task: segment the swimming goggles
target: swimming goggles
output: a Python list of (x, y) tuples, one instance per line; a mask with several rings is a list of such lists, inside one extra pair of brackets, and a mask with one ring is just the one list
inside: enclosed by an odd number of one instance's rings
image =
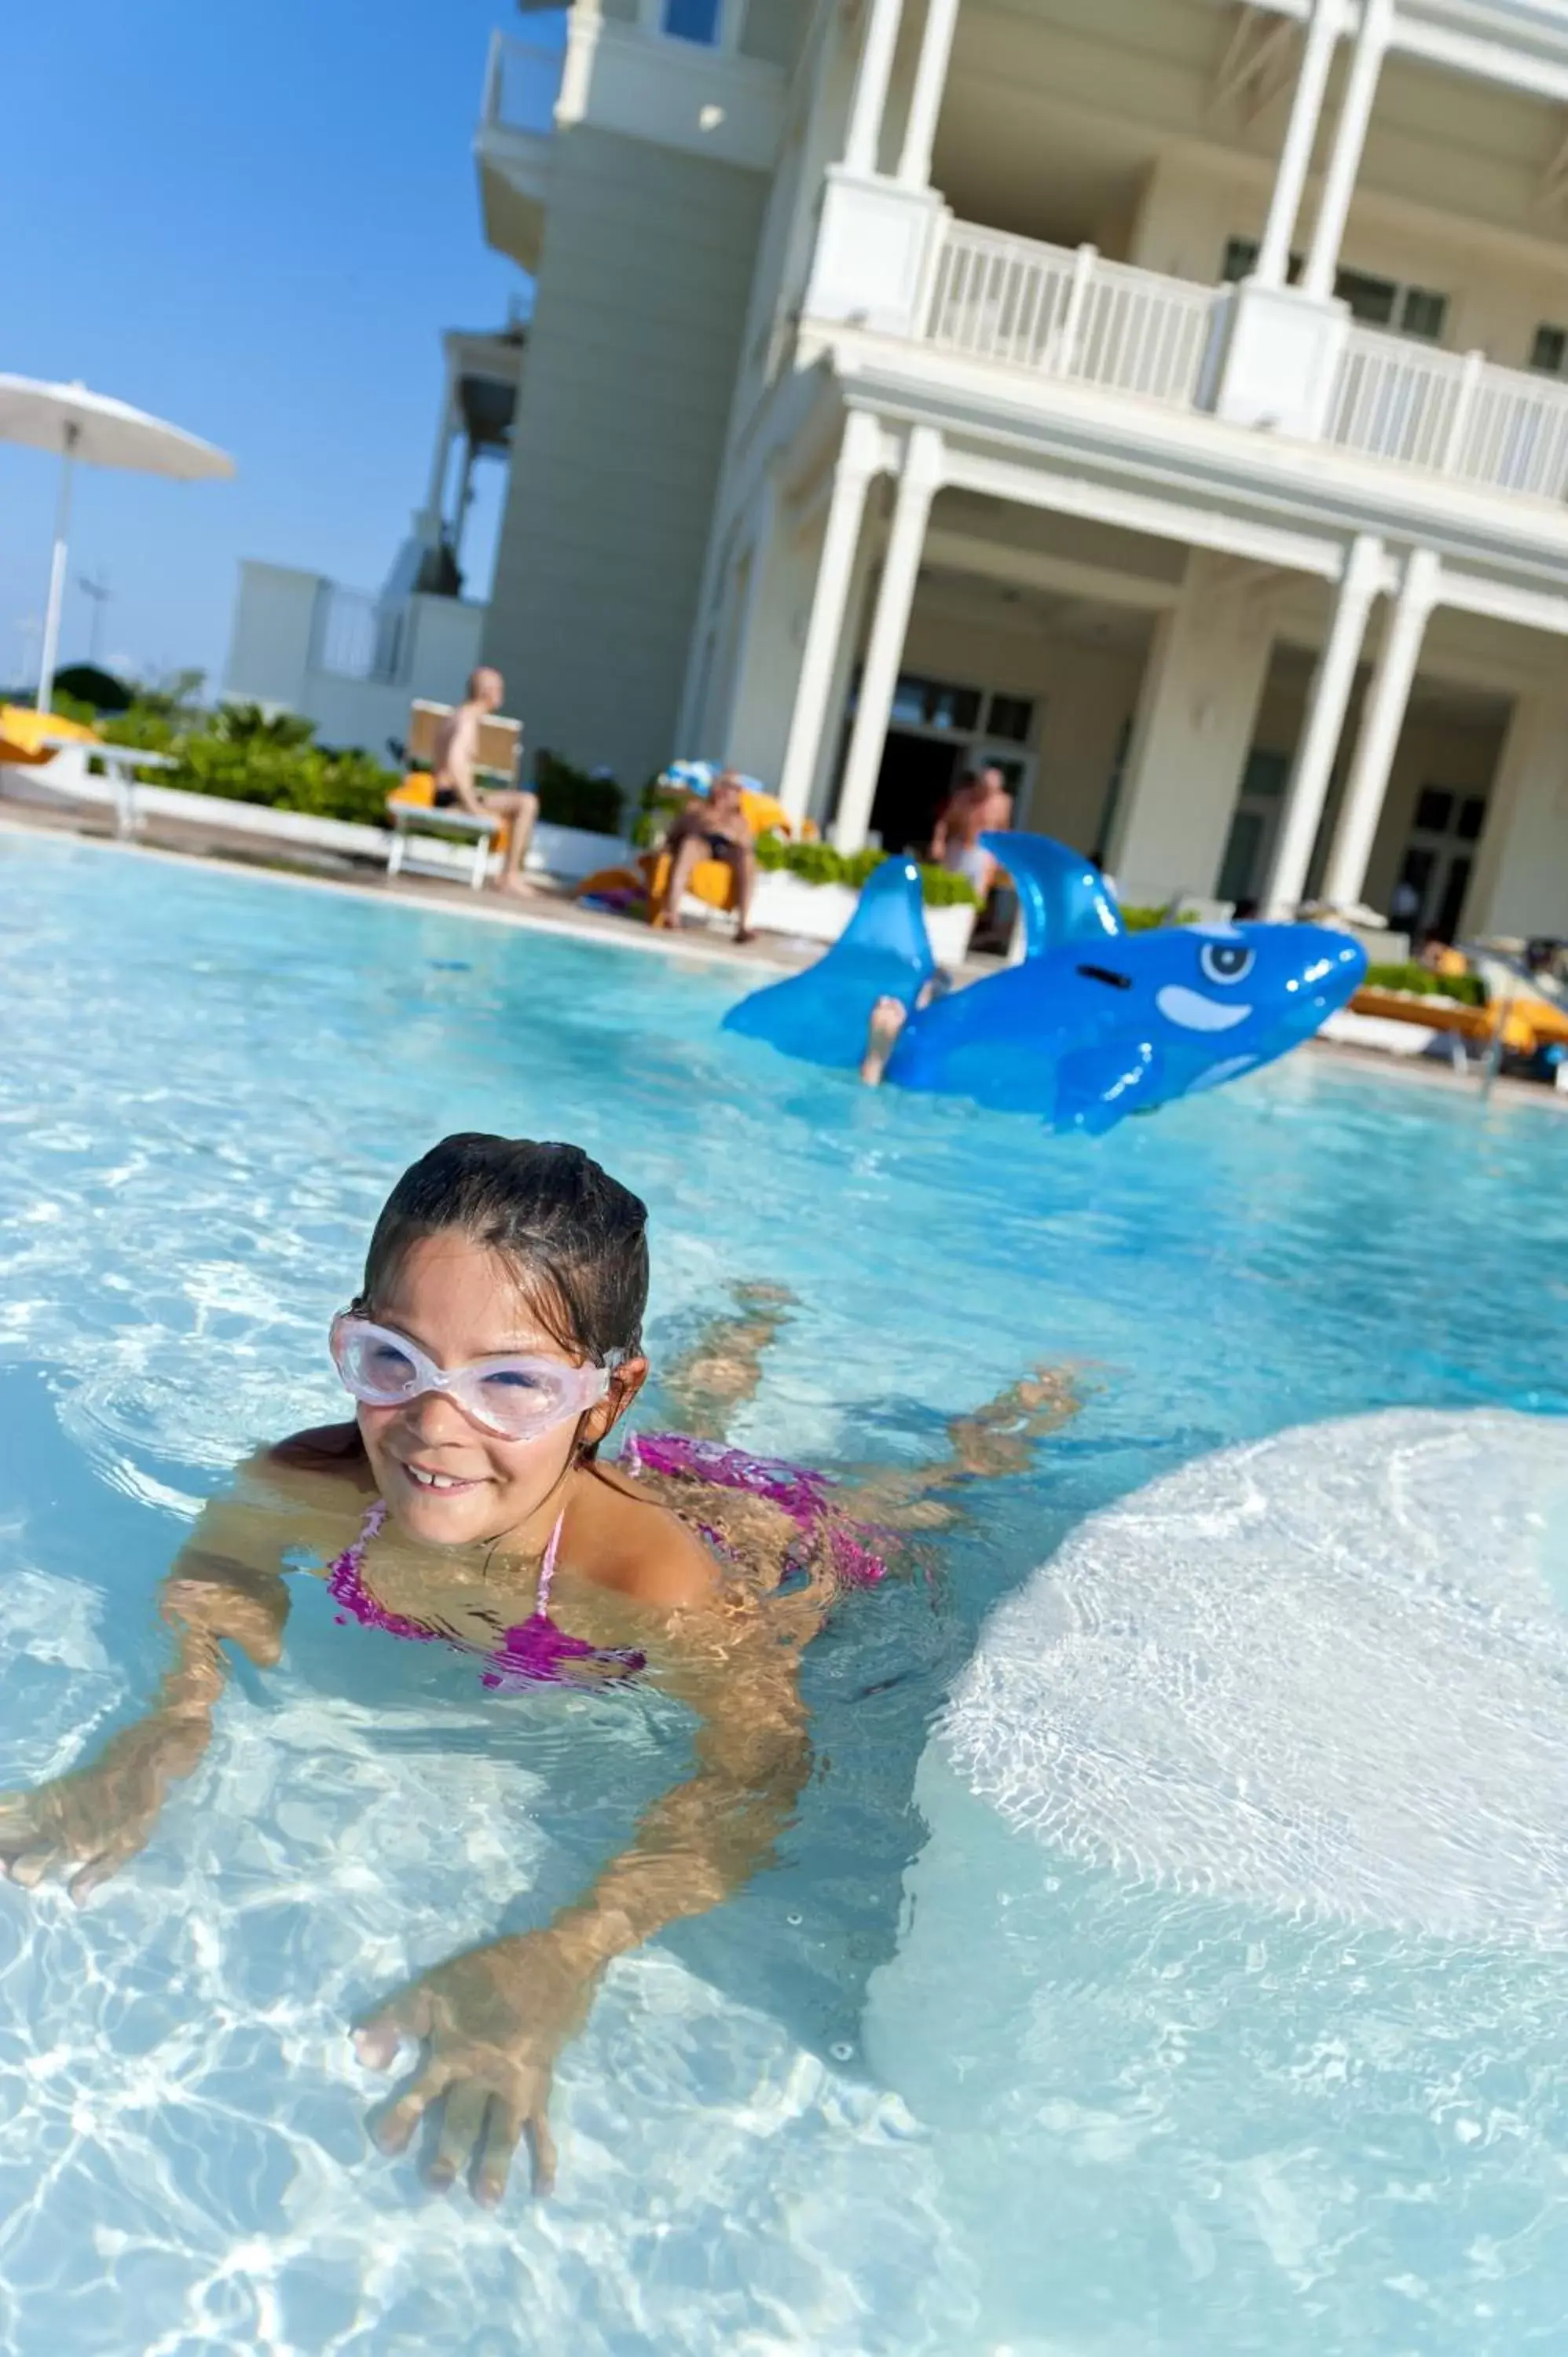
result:
[(433, 1390), (446, 1394), (473, 1423), (495, 1437), (514, 1440), (532, 1439), (597, 1404), (607, 1394), (610, 1378), (607, 1367), (574, 1365), (548, 1357), (521, 1354), (485, 1358), (452, 1370), (443, 1370), (410, 1338), (353, 1312), (344, 1310), (333, 1321), (328, 1347), (345, 1388), (362, 1404), (384, 1407), (404, 1405)]

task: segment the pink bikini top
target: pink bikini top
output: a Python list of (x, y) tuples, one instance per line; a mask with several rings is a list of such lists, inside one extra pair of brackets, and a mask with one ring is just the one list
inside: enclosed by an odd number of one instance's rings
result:
[[(555, 1523), (542, 1565), (534, 1609), (526, 1621), (507, 1629), (499, 1646), (487, 1654), (481, 1683), (490, 1689), (519, 1682), (594, 1684), (632, 1677), (646, 1667), (646, 1655), (631, 1649), (602, 1649), (561, 1631), (549, 1617), (548, 1606), (564, 1522), (564, 1511)], [(326, 1584), (341, 1609), (338, 1621), (354, 1620), (401, 1638), (423, 1641), (443, 1641), (461, 1651), (476, 1651), (445, 1631), (384, 1608), (365, 1587), (362, 1566), (369, 1544), (383, 1528), (389, 1509), (380, 1498), (369, 1507), (356, 1539), (328, 1566)]]
[[(806, 1548), (823, 1553), (836, 1577), (850, 1587), (873, 1587), (886, 1577), (892, 1533), (848, 1518), (836, 1509), (830, 1477), (779, 1460), (763, 1459), (718, 1443), (664, 1434), (628, 1439), (620, 1462), (633, 1477), (647, 1471), (693, 1483), (698, 1491), (728, 1489), (762, 1498), (779, 1507), (796, 1525)], [(558, 1630), (547, 1610), (565, 1518), (556, 1520), (542, 1565), (534, 1611), (526, 1621), (506, 1631), (500, 1645), (487, 1656), (482, 1684), (496, 1688), (519, 1681), (594, 1684), (630, 1678), (646, 1666), (646, 1656), (639, 1651), (600, 1649)], [(328, 1566), (328, 1587), (343, 1609), (338, 1616), (409, 1640), (446, 1642), (470, 1652), (445, 1631), (385, 1609), (366, 1589), (361, 1573), (366, 1549), (386, 1523), (387, 1505), (379, 1498), (371, 1504), (355, 1541)], [(722, 1560), (726, 1550), (723, 1534), (699, 1512), (687, 1517)]]

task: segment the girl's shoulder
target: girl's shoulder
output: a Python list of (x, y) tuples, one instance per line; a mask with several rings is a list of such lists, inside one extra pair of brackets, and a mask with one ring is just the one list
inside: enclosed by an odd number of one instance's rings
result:
[(635, 1601), (668, 1609), (702, 1605), (713, 1599), (722, 1585), (714, 1557), (673, 1511), (647, 1495), (639, 1483), (612, 1467), (596, 1466), (575, 1501), (569, 1540), (591, 1578)]
[(375, 1487), (358, 1426), (350, 1422), (306, 1429), (260, 1452), (242, 1469), (238, 1492), (258, 1503), (317, 1510), (337, 1514), (375, 1496)]
[(368, 1476), (368, 1461), (358, 1424), (351, 1420), (306, 1429), (292, 1436), (265, 1451), (261, 1461), (272, 1467), (309, 1471), (342, 1471), (363, 1467)]

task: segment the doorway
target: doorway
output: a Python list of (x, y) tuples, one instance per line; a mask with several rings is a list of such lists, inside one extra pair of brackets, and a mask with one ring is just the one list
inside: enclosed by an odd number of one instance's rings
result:
[(869, 824), (886, 849), (897, 853), (911, 850), (924, 856), (938, 814), (952, 789), (963, 748), (952, 741), (890, 730), (886, 740)]

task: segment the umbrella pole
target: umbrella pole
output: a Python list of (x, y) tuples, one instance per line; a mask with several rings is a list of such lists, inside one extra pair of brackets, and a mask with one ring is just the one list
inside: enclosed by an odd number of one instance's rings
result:
[(36, 708), (44, 713), (50, 708), (57, 663), (66, 574), (75, 447), (80, 430), (73, 422), (66, 425), (59, 476), (53, 552)]

